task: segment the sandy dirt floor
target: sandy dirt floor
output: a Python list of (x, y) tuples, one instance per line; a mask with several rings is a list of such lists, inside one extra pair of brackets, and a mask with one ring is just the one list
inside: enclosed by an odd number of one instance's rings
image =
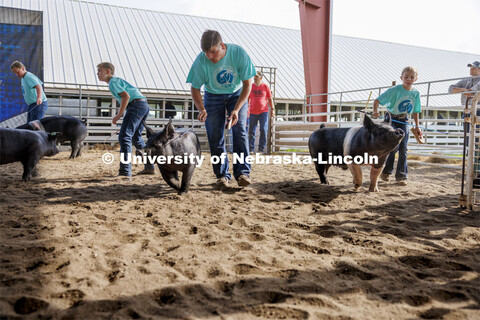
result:
[[(27, 183), (21, 182), (22, 166), (18, 163), (0, 166), (0, 237), (1, 253), (0, 276), (0, 319), (480, 319), (480, 213), (461, 210), (458, 206), (461, 171), (411, 164), (409, 186), (381, 182), (379, 193), (368, 193), (368, 181), (358, 192), (354, 192), (350, 173), (337, 168), (329, 170), (330, 186), (321, 185), (313, 165), (254, 165), (251, 186), (242, 189), (235, 186), (225, 191), (216, 190), (209, 158), (195, 172), (189, 194), (178, 196), (161, 178), (159, 172), (154, 176), (134, 176), (132, 181), (114, 179), (119, 164), (107, 165), (102, 163), (102, 151), (87, 151), (77, 160), (68, 160), (69, 152), (62, 152), (54, 157), (42, 159), (39, 165), (42, 176)], [(135, 165), (134, 173), (143, 169)], [(369, 178), (364, 168), (364, 180)]]

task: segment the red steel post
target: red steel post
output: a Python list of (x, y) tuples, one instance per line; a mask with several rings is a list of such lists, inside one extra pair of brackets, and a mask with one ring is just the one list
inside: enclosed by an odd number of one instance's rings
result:
[[(295, 0), (299, 3), (303, 56), (304, 64), (305, 82), (307, 99), (306, 103), (311, 106), (308, 111), (315, 113), (327, 111), (328, 94), (329, 59), (331, 28), (331, 0)], [(318, 122), (327, 120), (327, 116), (310, 117), (310, 121)], [(324, 95), (311, 97), (309, 96), (317, 94), (326, 94)]]

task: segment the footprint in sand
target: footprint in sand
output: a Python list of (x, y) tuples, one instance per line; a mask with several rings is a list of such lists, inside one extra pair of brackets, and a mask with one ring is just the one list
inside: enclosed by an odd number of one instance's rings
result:
[(245, 275), (253, 273), (255, 273), (256, 270), (258, 270), (258, 268), (252, 265), (246, 264), (238, 264), (234, 266), (234, 272), (239, 275)]
[(423, 319), (443, 319), (444, 316), (451, 312), (451, 310), (450, 309), (440, 308), (433, 308), (419, 314), (419, 317)]
[(45, 308), (48, 307), (49, 303), (45, 301), (36, 298), (30, 297), (21, 297), (15, 302), (14, 307), (15, 313), (23, 315), (30, 314)]
[(403, 301), (408, 304), (415, 307), (421, 306), (426, 304), (430, 302), (431, 300), (428, 296), (420, 295), (408, 295), (403, 298)]
[(363, 271), (356, 267), (347, 263), (343, 262), (339, 262), (336, 266), (336, 271), (337, 275), (353, 276), (362, 280), (371, 280), (378, 277), (378, 276), (372, 273), (367, 272)]
[(266, 237), (258, 233), (251, 233), (248, 235), (248, 239), (251, 241), (262, 241), (266, 239)]
[(291, 308), (286, 307), (284, 308), (273, 306), (268, 306), (261, 305), (250, 308), (249, 312), (255, 316), (264, 319), (309, 319), (309, 313), (303, 310)]
[(70, 306), (74, 306), (79, 304), (83, 299), (85, 296), (84, 292), (80, 290), (76, 289), (71, 289), (53, 296), (55, 298), (67, 300), (69, 302)]
[(314, 229), (313, 232), (314, 233), (323, 237), (328, 238), (332, 238), (336, 236), (337, 234), (332, 226), (325, 225), (323, 226), (319, 226)]

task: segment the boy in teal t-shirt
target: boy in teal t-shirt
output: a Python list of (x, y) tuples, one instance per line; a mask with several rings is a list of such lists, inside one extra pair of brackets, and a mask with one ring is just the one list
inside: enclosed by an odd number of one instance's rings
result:
[[(224, 135), (226, 118), (231, 125), (233, 142), (233, 153), (244, 159), (249, 155), (248, 136), (246, 123), (248, 107), (247, 102), (252, 86), (252, 79), (256, 72), (250, 58), (244, 49), (237, 45), (223, 42), (219, 32), (214, 30), (208, 30), (203, 33), (201, 40), (202, 52), (197, 56), (190, 69), (186, 82), (191, 84), (191, 90), (192, 98), (199, 112), (198, 119), (205, 123), (209, 145), (212, 157), (219, 157), (222, 161), (212, 164), (214, 173), (217, 178), (217, 187), (222, 188), (227, 187), (231, 177), (228, 160), (226, 153)], [(239, 161), (233, 164), (233, 174), (239, 186), (248, 186), (251, 182), (250, 177), (251, 165), (245, 161)], [(205, 85), (205, 92), (203, 101), (200, 90)]]
[[(117, 115), (112, 119), (112, 123), (116, 124), (125, 112), (118, 138), (120, 145), (120, 156), (127, 160), (128, 154), (131, 154), (132, 148), (132, 144), (138, 149), (142, 149), (146, 146), (141, 136), (144, 128), (143, 123), (148, 116), (149, 108), (146, 98), (142, 95), (138, 88), (134, 87), (126, 81), (120, 78), (114, 76), (115, 69), (112, 63), (107, 62), (103, 62), (97, 65), (97, 75), (99, 80), (108, 83), (110, 91), (120, 104), (120, 108)], [(131, 177), (131, 163), (123, 163), (121, 160), (119, 172), (119, 176)], [(143, 170), (137, 174), (154, 174), (154, 164), (147, 163)]]
[(47, 98), (44, 92), (42, 87), (43, 83), (38, 77), (31, 73), (27, 71), (24, 65), (20, 61), (16, 61), (11, 64), (11, 69), (21, 80), (21, 84), (22, 92), (25, 101), (28, 106), (27, 117), (27, 123), (32, 121), (41, 119), (43, 118), (48, 107)]
[(388, 157), (380, 178), (385, 181), (389, 181), (389, 176), (393, 171), (395, 156), (397, 150), (399, 153), (395, 177), (398, 183), (406, 186), (408, 177), (407, 152), (407, 147), (409, 132), (407, 123), (409, 114), (413, 114), (415, 125), (414, 129), (421, 138), (422, 133), (419, 127), (419, 114), (421, 111), (420, 93), (413, 87), (413, 83), (417, 80), (418, 74), (417, 70), (413, 67), (407, 67), (403, 69), (400, 79), (403, 83), (394, 87), (390, 88), (382, 94), (374, 101), (373, 110), (373, 117), (376, 118), (379, 116), (378, 109), (379, 105), (385, 105), (393, 121), (391, 122), (393, 129), (402, 129), (405, 134), (397, 149), (391, 152)]

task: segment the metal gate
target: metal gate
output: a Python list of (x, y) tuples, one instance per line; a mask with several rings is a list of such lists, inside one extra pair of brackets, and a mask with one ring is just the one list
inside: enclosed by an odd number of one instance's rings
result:
[[(478, 103), (480, 99), (480, 93), (478, 93), (471, 99), (470, 97), (466, 102), (465, 112), (465, 117), (464, 117), (466, 133), (465, 138), (466, 142), (466, 148), (464, 148), (464, 160), (462, 176), (462, 188), (460, 198), (460, 205), (465, 208), (472, 210), (479, 207), (480, 203), (480, 114), (478, 106)], [(472, 102), (471, 107), (468, 106), (470, 99)]]

